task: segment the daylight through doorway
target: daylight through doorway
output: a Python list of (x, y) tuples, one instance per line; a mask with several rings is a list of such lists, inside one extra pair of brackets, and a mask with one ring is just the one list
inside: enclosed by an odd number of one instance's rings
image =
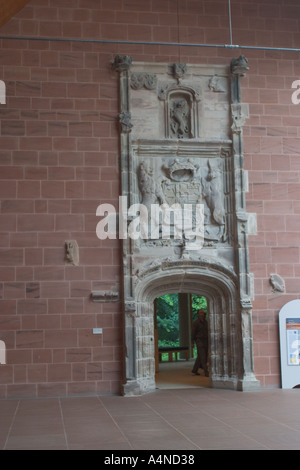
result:
[(191, 372), (197, 355), (197, 350), (191, 336), (193, 322), (197, 319), (197, 313), (199, 309), (203, 310), (208, 319), (208, 302), (205, 296), (200, 296), (195, 294), (179, 293), (169, 293), (161, 296), (155, 299), (154, 317), (155, 333), (155, 338), (156, 388), (179, 388), (210, 387), (210, 382), (209, 377), (204, 377), (204, 371), (200, 369), (200, 375), (196, 375)]

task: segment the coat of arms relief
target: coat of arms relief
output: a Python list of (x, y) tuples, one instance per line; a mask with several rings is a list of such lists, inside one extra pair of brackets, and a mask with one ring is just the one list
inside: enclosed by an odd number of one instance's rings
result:
[(216, 243), (224, 243), (228, 241), (226, 210), (225, 196), (224, 190), (222, 161), (212, 163), (208, 160), (203, 159), (203, 166), (192, 163), (190, 159), (179, 159), (175, 158), (169, 166), (163, 165), (162, 170), (163, 175), (158, 178), (154, 176), (153, 168), (144, 161), (140, 164), (138, 171), (139, 188), (141, 195), (141, 203), (146, 205), (149, 214), (151, 214), (151, 205), (156, 204), (172, 206), (178, 204), (183, 208), (190, 204), (193, 207), (198, 204), (203, 204), (204, 226), (204, 244), (212, 246)]
[[(150, 219), (150, 206), (154, 204), (169, 204), (190, 205), (202, 204), (204, 217), (204, 246), (212, 246), (231, 243), (231, 225), (232, 199), (230, 195), (231, 175), (230, 169), (231, 163), (229, 111), (228, 97), (229, 93), (228, 78), (222, 69), (217, 71), (205, 70), (203, 74), (189, 68), (186, 64), (172, 64), (165, 69), (160, 65), (154, 64), (151, 68), (152, 72), (144, 71), (144, 66), (139, 66), (129, 74), (130, 118), (128, 125), (132, 147), (131, 158), (135, 176), (131, 181), (132, 200), (146, 205)], [(143, 243), (148, 246), (177, 245), (171, 235), (168, 241), (163, 239), (153, 240), (150, 235)]]
[[(154, 375), (153, 300), (164, 292), (206, 292), (210, 296), (211, 332), (212, 380), (213, 384), (247, 390), (257, 385), (253, 372), (251, 325), (251, 300), (253, 296), (253, 278), (249, 270), (248, 239), (250, 220), (255, 234), (255, 213), (251, 218), (246, 212), (245, 193), (247, 189), (247, 173), (244, 169), (242, 129), (248, 115), (248, 105), (241, 103), (240, 79), (248, 69), (247, 60), (242, 56), (227, 65), (146, 63), (132, 61), (130, 56), (117, 56), (112, 67), (119, 72), (120, 96), (120, 132), (121, 194), (127, 198), (129, 206), (145, 211), (146, 217), (140, 219), (141, 237), (132, 239), (124, 237), (122, 241), (124, 319), (126, 352), (126, 376), (125, 393), (133, 394), (151, 390), (155, 387)], [(162, 214), (151, 211), (154, 207), (191, 207), (189, 225), (185, 226), (181, 238), (177, 238), (179, 221), (173, 213), (167, 221)], [(202, 244), (193, 249), (186, 232), (197, 221), (197, 206), (202, 206), (203, 225)], [(165, 225), (170, 229), (168, 238), (163, 236)], [(155, 237), (150, 227), (153, 222)]]
[[(247, 175), (242, 168), (237, 179), (235, 156), (239, 151), (235, 143), (240, 141), (243, 126), (248, 115), (247, 105), (240, 103), (239, 90), (236, 96), (232, 96), (232, 90), (240, 87), (232, 84), (248, 70), (247, 60), (242, 56), (232, 61), (231, 66), (205, 65), (191, 65), (183, 63), (163, 64), (159, 63), (133, 63), (129, 56), (116, 56), (113, 66), (120, 74), (121, 101), (120, 106), (120, 116), (122, 159), (122, 194), (128, 194), (128, 205), (140, 203), (147, 207), (149, 223), (151, 218), (151, 205), (202, 205), (204, 222), (202, 247), (209, 249), (209, 255), (234, 264), (234, 246), (237, 232), (236, 225), (239, 213), (244, 211), (244, 193), (247, 186)], [(172, 256), (176, 246), (181, 244), (172, 233), (168, 240), (160, 237), (153, 239), (148, 230), (142, 230), (142, 235), (139, 240), (129, 244), (126, 248), (127, 255), (138, 250), (140, 257), (145, 249), (145, 257), (151, 257), (150, 247), (154, 247), (153, 256), (158, 256), (157, 247), (173, 247), (173, 251), (166, 252), (161, 256)], [(240, 202), (235, 199), (241, 193)], [(238, 232), (242, 233), (244, 229), (238, 227)], [(157, 224), (163, 225), (162, 221), (156, 221)], [(228, 251), (231, 246), (232, 254)]]

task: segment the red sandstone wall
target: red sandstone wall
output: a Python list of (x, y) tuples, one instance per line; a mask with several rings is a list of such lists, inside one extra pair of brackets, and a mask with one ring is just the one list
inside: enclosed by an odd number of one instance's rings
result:
[[(250, 237), (250, 270), (255, 274), (255, 300), (253, 304), (255, 371), (263, 386), (280, 386), (278, 327), (278, 311), (285, 302), (299, 297), (300, 277), (299, 259), (300, 197), (300, 106), (291, 103), (292, 82), (300, 77), (300, 53), (216, 48), (57, 42), (1, 39), (0, 77), (7, 85), (7, 103), (1, 106), (0, 189), (1, 206), (0, 235), (0, 338), (7, 344), (7, 365), (0, 367), (0, 397), (87, 393), (119, 393), (122, 374), (122, 321), (119, 303), (97, 304), (90, 301), (90, 291), (118, 289), (120, 280), (118, 241), (100, 241), (96, 236), (96, 207), (103, 202), (116, 203), (119, 193), (117, 116), (118, 112), (118, 76), (109, 67), (116, 54), (131, 55), (134, 60), (197, 63), (228, 63), (243, 52), (249, 60), (250, 71), (243, 80), (243, 101), (249, 103), (251, 116), (244, 129), (245, 166), (249, 171), (248, 211), (258, 214), (258, 235)], [(0, 29), (0, 35), (117, 40), (229, 44), (227, 0), (32, 0), (14, 18)], [(300, 6), (298, 0), (232, 0), (233, 44), (300, 48)], [(77, 239), (80, 249), (80, 266), (67, 266), (64, 259), (64, 243), (66, 239)], [(269, 273), (279, 273), (286, 281), (286, 294), (272, 294), (269, 282)], [(91, 334), (94, 327), (103, 327), (103, 336)]]

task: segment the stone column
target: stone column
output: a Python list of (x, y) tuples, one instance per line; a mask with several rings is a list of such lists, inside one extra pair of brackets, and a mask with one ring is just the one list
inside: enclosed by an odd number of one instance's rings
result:
[(232, 138), (234, 170), (234, 177), (235, 215), (236, 221), (235, 225), (236, 229), (235, 239), (236, 255), (236, 270), (239, 275), (238, 283), (240, 302), (239, 308), (240, 312), (238, 322), (238, 336), (240, 344), (240, 369), (237, 387), (240, 390), (250, 390), (258, 388), (259, 384), (254, 375), (253, 360), (252, 319), (252, 307), (251, 300), (253, 297), (252, 277), (249, 271), (248, 232), (248, 215), (246, 211), (245, 194), (247, 190), (247, 173), (244, 169), (244, 155), (243, 148), (242, 129), (245, 122), (249, 115), (248, 105), (241, 102), (241, 93), (240, 80), (249, 69), (247, 59), (242, 55), (238, 58), (231, 61), (231, 84)]

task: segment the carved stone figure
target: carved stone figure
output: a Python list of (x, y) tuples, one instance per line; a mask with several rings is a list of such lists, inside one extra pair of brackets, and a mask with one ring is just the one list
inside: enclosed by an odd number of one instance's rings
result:
[(186, 100), (187, 99), (182, 98), (178, 98), (173, 100), (170, 110), (170, 124), (171, 130), (175, 138), (188, 138), (190, 135), (190, 112), (189, 105)]
[(270, 277), (270, 283), (272, 287), (272, 292), (275, 293), (281, 293), (285, 292), (285, 283), (283, 279), (280, 275), (276, 274), (271, 274)]
[(202, 184), (203, 198), (205, 202), (205, 239), (215, 241), (225, 241), (225, 226), (226, 220), (225, 215), (223, 187), (219, 169), (211, 165), (208, 159), (208, 173), (206, 178), (202, 178)]
[(157, 203), (162, 204), (166, 202), (164, 195), (161, 189), (161, 185), (153, 178), (153, 170), (147, 166), (146, 162), (142, 162), (139, 168), (138, 175), (139, 187), (142, 197), (141, 203), (147, 207), (148, 213), (150, 213), (151, 208), (151, 204), (155, 204)]
[(133, 126), (131, 122), (131, 113), (126, 111), (120, 114), (119, 117), (121, 129), (122, 132), (130, 132)]
[(173, 74), (175, 78), (179, 81), (180, 79), (184, 78), (184, 76), (187, 71), (187, 65), (184, 63), (174, 63), (173, 66)]
[(235, 75), (239, 75), (244, 76), (245, 74), (249, 69), (248, 62), (247, 58), (243, 55), (241, 55), (237, 58), (232, 59), (231, 66), (231, 72)]
[(129, 69), (132, 63), (132, 58), (129, 56), (123, 56), (117, 55), (116, 57), (115, 55), (114, 61), (112, 64), (112, 68), (117, 71), (120, 72), (121, 72), (125, 71)]
[(65, 243), (65, 258), (68, 263), (78, 267), (79, 264), (79, 250), (78, 245), (76, 240), (67, 240)]

